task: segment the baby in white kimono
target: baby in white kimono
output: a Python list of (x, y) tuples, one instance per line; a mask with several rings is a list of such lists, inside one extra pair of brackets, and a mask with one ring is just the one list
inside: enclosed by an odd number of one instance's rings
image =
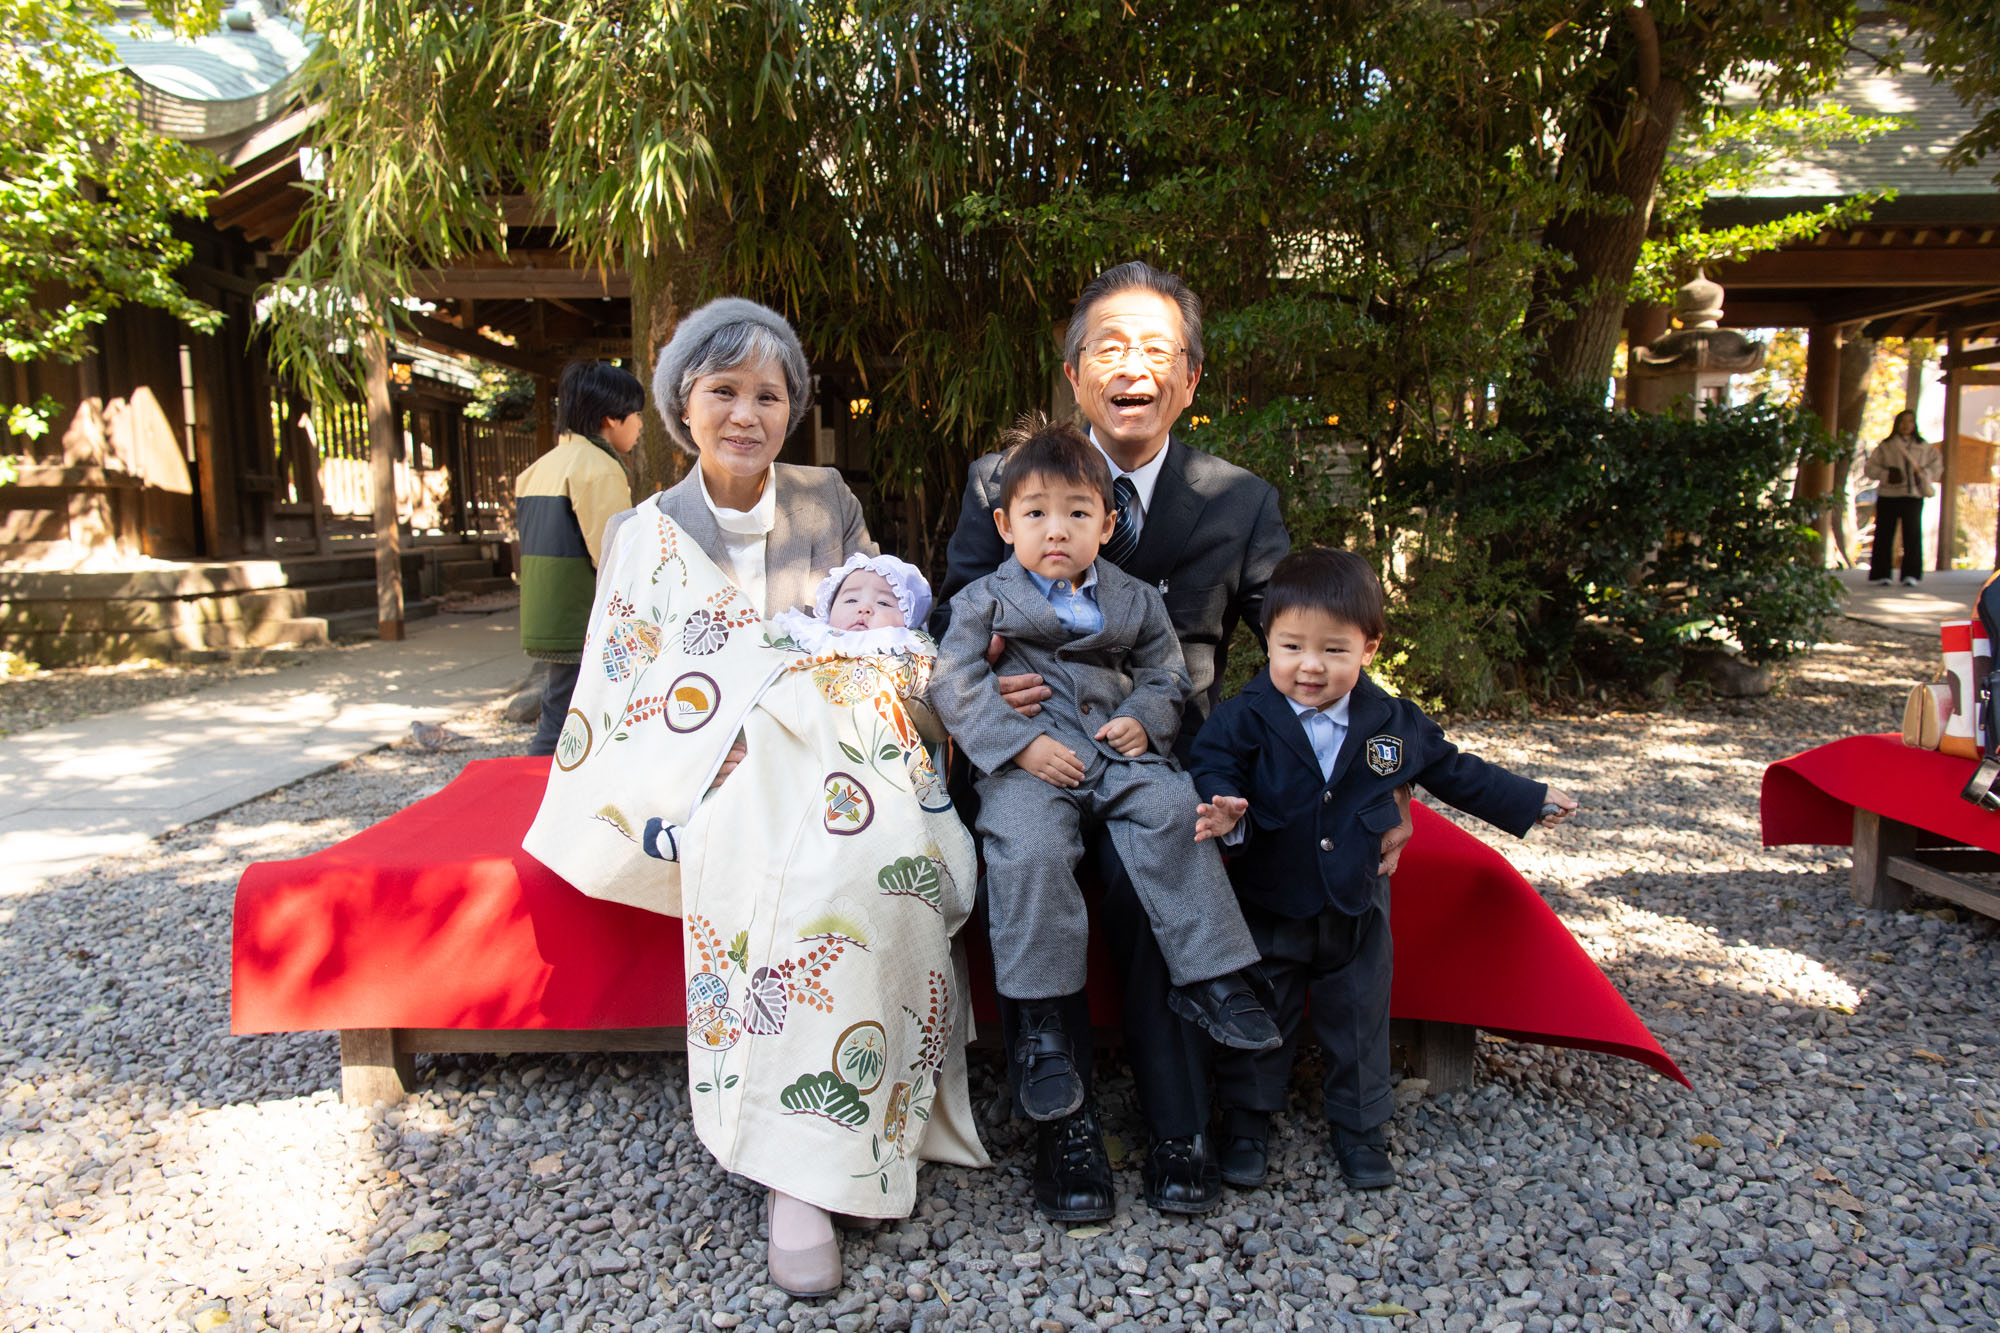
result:
[(933, 602), (928, 582), (916, 567), (892, 556), (854, 554), (818, 585), (813, 615), (788, 608), (772, 618), (774, 641), (783, 635), (808, 653), (837, 652), (843, 656), (876, 653), (917, 653), (935, 657), (935, 643), (914, 627), (923, 625)]

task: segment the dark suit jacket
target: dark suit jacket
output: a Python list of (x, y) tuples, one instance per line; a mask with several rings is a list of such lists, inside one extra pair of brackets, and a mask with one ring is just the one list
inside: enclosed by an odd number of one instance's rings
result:
[(1388, 908), (1390, 882), (1377, 874), (1383, 834), (1401, 822), (1392, 792), (1403, 783), (1418, 783), (1446, 802), (1520, 837), (1538, 821), (1548, 787), (1458, 750), (1417, 706), (1388, 694), (1364, 675), (1351, 695), (1349, 727), (1330, 780), (1324, 780), (1304, 728), (1290, 702), (1262, 671), (1241, 693), (1221, 704), (1195, 739), (1190, 765), (1197, 792), (1204, 802), (1222, 794), (1248, 800), (1248, 832), (1240, 847), (1224, 849), (1239, 897), (1290, 919), (1310, 917), (1329, 907), (1356, 917), (1372, 907)]
[[(1240, 621), (1259, 629), (1264, 588), (1274, 567), (1290, 548), (1277, 491), (1256, 475), (1171, 438), (1137, 549), (1124, 566), (1127, 573), (1160, 589), (1183, 653), (1192, 685), (1175, 750), (1182, 755), (1216, 703), (1229, 644)], [(977, 459), (969, 468), (961, 513), (947, 549), (947, 569), (932, 622), (934, 636), (942, 642), (949, 625), (951, 598), (967, 584), (994, 571), (1009, 554), (993, 522), (1000, 454), (996, 452)]]

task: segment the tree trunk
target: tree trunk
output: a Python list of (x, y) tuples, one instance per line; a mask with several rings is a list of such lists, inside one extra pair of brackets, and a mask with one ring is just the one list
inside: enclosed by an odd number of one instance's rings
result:
[(646, 388), (649, 409), (644, 415), (640, 444), (633, 454), (635, 473), (633, 494), (641, 499), (674, 484), (684, 475), (690, 460), (665, 431), (651, 385), (657, 355), (669, 340), (681, 318), (703, 301), (705, 281), (712, 281), (728, 231), (726, 217), (692, 217), (687, 223), (687, 246), (657, 254), (629, 251), (626, 264), (630, 275), (633, 340), (632, 370)]
[(1868, 396), (1867, 383), (1876, 352), (1876, 341), (1856, 334), (1847, 339), (1842, 348), (1839, 375), (1838, 437), (1843, 450), (1833, 461), (1831, 512), (1834, 544), (1843, 564), (1852, 568), (1855, 558), (1853, 547), (1853, 505), (1850, 481)]
[(1686, 97), (1681, 81), (1663, 76), (1650, 91), (1634, 96), (1629, 85), (1607, 86), (1587, 102), (1583, 125), (1574, 127), (1566, 142), (1597, 156), (1584, 181), (1594, 203), (1558, 216), (1544, 232), (1545, 247), (1574, 261), (1567, 270), (1546, 264), (1536, 275), (1525, 331), (1543, 344), (1534, 364), (1535, 379), (1549, 388), (1601, 396), (1609, 376), (1622, 329), (1628, 287), (1650, 223), (1653, 199)]
[(378, 634), (384, 640), (401, 640), (404, 636), (404, 608), (401, 572), (398, 509), (393, 463), (398, 442), (395, 412), (389, 387), (390, 373), (386, 329), (379, 323), (372, 326), (364, 341), (364, 388), (370, 447), (378, 595)]

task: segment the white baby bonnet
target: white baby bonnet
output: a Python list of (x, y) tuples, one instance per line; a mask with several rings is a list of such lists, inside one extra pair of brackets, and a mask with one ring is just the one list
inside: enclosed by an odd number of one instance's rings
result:
[(832, 601), (842, 583), (854, 572), (865, 568), (883, 577), (896, 593), (907, 628), (922, 629), (932, 607), (932, 594), (927, 580), (915, 566), (890, 555), (868, 556), (856, 551), (841, 567), (831, 571), (818, 587), (815, 598), (814, 615), (823, 622), (829, 617)]
[[(898, 652), (932, 655), (937, 650), (923, 628), (933, 602), (927, 579), (913, 565), (888, 555), (870, 557), (856, 552), (840, 567), (829, 572), (816, 591), (814, 615), (788, 609), (771, 618), (774, 629), (808, 652), (860, 656)], [(882, 576), (895, 592), (906, 623), (903, 627), (880, 627), (858, 631), (835, 631), (827, 621), (838, 586), (852, 573), (865, 567)]]

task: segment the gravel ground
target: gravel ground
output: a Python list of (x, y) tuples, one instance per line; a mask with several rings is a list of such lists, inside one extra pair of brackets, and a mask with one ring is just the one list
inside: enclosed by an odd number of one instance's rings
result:
[[(826, 1303), (792, 1303), (765, 1282), (758, 1198), (717, 1171), (684, 1119), (685, 1061), (677, 1056), (454, 1058), (419, 1061), (420, 1090), (397, 1110), (343, 1108), (331, 1035), (227, 1036), (230, 895), (243, 865), (324, 847), (440, 787), (466, 760), (517, 751), (526, 734), (489, 709), (451, 722), (468, 739), (436, 753), (399, 745), (0, 906), (0, 1329), (131, 1327), (374, 1329), (1019, 1328), (1144, 1323), (1206, 1329), (1995, 1328), (2000, 1322), (1997, 1062), (2000, 926), (1949, 912), (1863, 913), (1847, 897), (1844, 849), (1759, 848), (1755, 799), (1765, 763), (1820, 741), (1895, 724), (1901, 687), (1929, 663), (1916, 639), (1849, 623), (1764, 700), (1463, 725), (1462, 741), (1582, 796), (1587, 810), (1572, 826), (1506, 846), (1696, 1083), (1692, 1093), (1612, 1056), (1485, 1040), (1473, 1092), (1430, 1098), (1406, 1084), (1393, 1127), (1402, 1186), (1366, 1196), (1343, 1190), (1329, 1164), (1305, 1076), (1274, 1146), (1279, 1178), (1204, 1219), (1162, 1217), (1140, 1203), (1135, 1152), (1118, 1176), (1124, 1205), (1111, 1227), (1063, 1231), (1031, 1213), (1025, 1126), (990, 1125), (996, 1171), (930, 1168), (916, 1218), (846, 1235), (848, 1290)], [(1137, 1138), (1128, 1077), (1108, 1079), (1112, 1133)], [(997, 1058), (974, 1056), (974, 1105), (998, 1104)]]

